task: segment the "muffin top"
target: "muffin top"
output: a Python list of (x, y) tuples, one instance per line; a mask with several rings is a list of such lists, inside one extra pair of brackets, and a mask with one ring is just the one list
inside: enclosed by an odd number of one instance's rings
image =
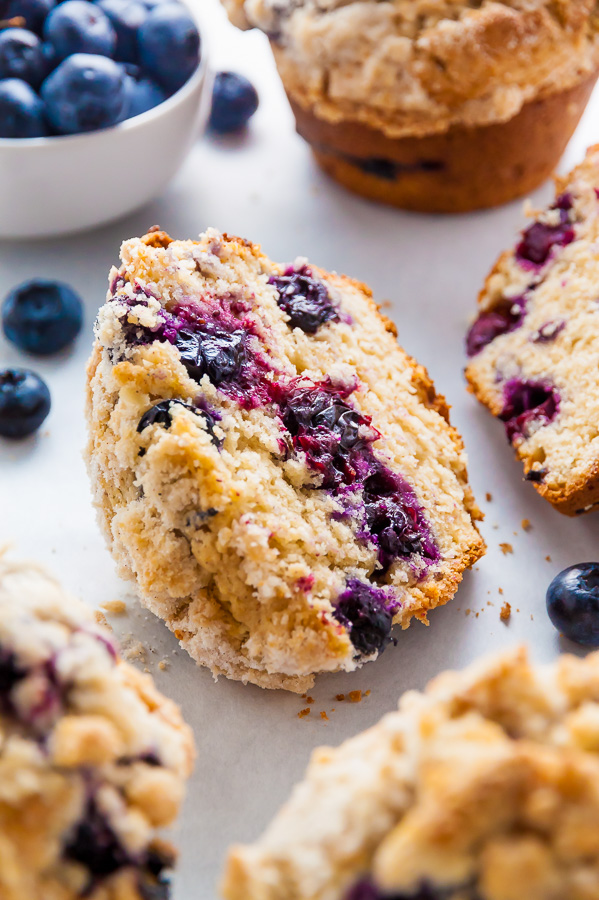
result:
[(222, 0), (234, 22), (242, 27), (257, 27), (269, 34), (285, 86), (295, 101), (327, 121), (355, 120), (383, 131), (390, 137), (419, 136), (444, 132), (453, 125), (476, 126), (506, 121), (515, 116), (526, 102), (573, 87), (592, 75), (599, 63), (599, 43), (593, 0), (482, 0), (278, 0)]

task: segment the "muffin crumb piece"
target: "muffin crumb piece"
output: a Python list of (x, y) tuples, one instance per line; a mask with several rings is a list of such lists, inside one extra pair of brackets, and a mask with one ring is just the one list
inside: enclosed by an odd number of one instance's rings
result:
[(506, 601), (503, 605), (500, 612), (500, 618), (502, 622), (506, 622), (510, 620), (511, 614), (511, 607), (510, 603)]

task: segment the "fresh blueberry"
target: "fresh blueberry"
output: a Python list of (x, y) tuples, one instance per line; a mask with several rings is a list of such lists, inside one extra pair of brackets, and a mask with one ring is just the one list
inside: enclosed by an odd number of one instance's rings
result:
[(137, 45), (137, 32), (147, 17), (148, 11), (140, 0), (97, 0), (97, 5), (106, 15), (110, 20), (116, 34), (117, 40), (115, 56), (120, 61), (133, 63), (137, 61), (138, 52)]
[(558, 414), (560, 406), (560, 398), (558, 393), (552, 386), (534, 381), (523, 381), (518, 378), (507, 381), (504, 387), (504, 406), (499, 418), (504, 422), (507, 436), (510, 441), (520, 437), (528, 438), (535, 425), (546, 425), (552, 422)]
[(114, 54), (117, 41), (117, 36), (109, 18), (97, 5), (85, 0), (67, 0), (58, 5), (48, 16), (44, 24), (43, 33), (44, 39), (54, 48), (57, 58), (64, 59), (72, 54), (82, 53), (97, 54), (110, 57)]
[(257, 110), (259, 103), (257, 91), (249, 80), (240, 74), (225, 71), (217, 73), (214, 82), (211, 111), (209, 125), (214, 132), (222, 134), (237, 132), (245, 126)]
[(2, 325), (7, 338), (20, 349), (33, 354), (46, 355), (58, 352), (73, 341), (81, 329), (83, 317), (81, 299), (67, 284), (47, 280), (37, 279), (19, 285), (8, 294), (3, 303), (1, 313)]
[(0, 370), (0, 436), (12, 438), (23, 438), (35, 432), (41, 425), (49, 413), (51, 404), (50, 394), (46, 384), (38, 375), (30, 370), (13, 368)]
[(44, 118), (44, 107), (42, 101), (29, 84), (19, 79), (11, 78), (0, 81), (0, 138), (29, 138), (42, 137), (47, 134), (47, 128)]
[(548, 614), (554, 626), (569, 639), (577, 643), (588, 646), (599, 646), (599, 563), (591, 562), (570, 566), (558, 574), (551, 583), (548, 589), (546, 599)]
[(150, 12), (138, 32), (139, 57), (144, 69), (169, 92), (174, 92), (184, 85), (198, 67), (200, 58), (200, 37), (193, 18), (183, 6), (167, 3), (158, 6)]
[(41, 93), (46, 106), (46, 114), (50, 122), (59, 133), (68, 134), (91, 131), (112, 126), (121, 120), (126, 106), (127, 96), (125, 84), (126, 76), (123, 68), (112, 60), (101, 56), (79, 53), (65, 59), (43, 83)]
[(56, 4), (56, 0), (8, 0), (8, 5), (2, 7), (2, 18), (6, 19), (10, 19), (14, 17), (21, 17), (25, 19), (27, 28), (39, 34), (42, 30), (45, 19)]
[(9, 28), (0, 32), (0, 79), (13, 78), (25, 81), (35, 88), (39, 87), (46, 73), (46, 61), (41, 41), (33, 32), (20, 28)]
[(128, 74), (125, 80), (125, 87), (127, 100), (123, 115), (123, 119), (128, 119), (141, 114), (157, 106), (167, 99), (167, 95), (161, 87), (148, 78), (142, 78), (138, 79), (133, 76)]
[(197, 330), (180, 330), (177, 335), (175, 344), (180, 353), (181, 361), (192, 378), (198, 381), (206, 374), (215, 386), (232, 380), (238, 375), (245, 357), (245, 336), (243, 332), (224, 332), (212, 326), (210, 332)]
[(289, 317), (289, 327), (298, 328), (309, 334), (315, 334), (321, 325), (328, 321), (338, 320), (338, 313), (330, 298), (327, 288), (322, 282), (313, 278), (310, 270), (305, 267), (298, 271), (293, 271), (282, 276), (274, 276), (269, 279), (269, 283), (273, 285), (278, 292), (278, 304)]
[(100, 811), (93, 796), (88, 802), (82, 820), (76, 827), (64, 851), (66, 857), (79, 863), (85, 867), (93, 878), (105, 877), (128, 865), (132, 862), (106, 818), (104, 814)]
[(349, 579), (346, 588), (340, 595), (335, 604), (335, 616), (349, 631), (349, 635), (352, 643), (359, 654), (369, 656), (376, 652), (381, 653), (390, 641), (393, 615), (389, 608), (389, 599), (385, 591), (376, 588), (357, 579)]

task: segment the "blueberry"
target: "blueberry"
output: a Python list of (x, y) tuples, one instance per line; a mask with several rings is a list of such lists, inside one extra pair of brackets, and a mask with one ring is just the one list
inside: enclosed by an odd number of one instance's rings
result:
[(117, 41), (117, 36), (109, 18), (98, 6), (86, 0), (67, 0), (58, 5), (48, 16), (44, 24), (43, 33), (44, 39), (54, 48), (57, 58), (64, 59), (72, 54), (80, 53), (97, 54), (110, 57), (114, 54)]
[(23, 438), (35, 432), (41, 425), (49, 413), (51, 404), (50, 394), (46, 384), (38, 375), (30, 370), (13, 368), (0, 370), (0, 436), (12, 438)]
[(238, 375), (245, 358), (245, 336), (243, 332), (225, 332), (213, 327), (210, 332), (195, 330), (180, 330), (177, 335), (175, 344), (180, 353), (181, 361), (192, 378), (198, 381), (206, 374), (215, 386), (232, 380)]
[(183, 6), (167, 3), (158, 6), (150, 12), (138, 32), (139, 57), (144, 68), (153, 79), (157, 81), (169, 92), (174, 92), (184, 85), (198, 67), (200, 58), (200, 37), (193, 18)]
[(197, 407), (176, 398), (159, 402), (145, 412), (142, 416), (137, 427), (137, 432), (140, 433), (147, 427), (154, 424), (160, 425), (167, 429), (171, 426), (172, 420), (171, 408), (173, 404), (177, 404), (189, 410), (204, 419), (207, 431), (212, 441), (217, 447), (221, 444), (214, 432), (214, 427), (216, 423), (216, 418), (206, 410)]
[(157, 106), (167, 99), (167, 95), (161, 87), (148, 78), (143, 78), (137, 79), (131, 75), (127, 75), (125, 82), (126, 97), (127, 97), (125, 109), (123, 115), (123, 119), (128, 119), (141, 114)]
[(67, 858), (77, 862), (85, 867), (93, 878), (105, 877), (130, 864), (131, 860), (103, 813), (99, 809), (93, 797), (87, 803), (82, 820), (75, 828), (64, 850), (64, 854)]
[(386, 571), (398, 556), (408, 556), (415, 553), (431, 555), (431, 551), (425, 544), (420, 512), (417, 500), (412, 490), (400, 478), (381, 464), (377, 471), (367, 477), (364, 483), (363, 495), (365, 506), (365, 517), (368, 533), (375, 538), (378, 546), (378, 560)]
[(570, 566), (558, 574), (551, 583), (548, 589), (546, 599), (548, 614), (554, 626), (569, 639), (577, 643), (588, 646), (599, 646), (599, 563), (591, 562)]
[(531, 263), (535, 266), (543, 265), (547, 260), (553, 247), (567, 245), (575, 239), (575, 233), (571, 223), (569, 213), (573, 205), (571, 194), (565, 193), (558, 197), (551, 210), (557, 210), (559, 219), (558, 223), (554, 225), (549, 225), (543, 222), (535, 222), (524, 231), (521, 240), (516, 249), (516, 256), (519, 260)]
[(157, 7), (162, 6), (169, 4), (179, 4), (180, 0), (141, 0), (146, 9), (150, 11)]
[(511, 441), (519, 437), (527, 438), (530, 434), (535, 425), (546, 425), (552, 422), (558, 414), (560, 406), (560, 398), (558, 393), (552, 386), (533, 381), (523, 381), (519, 379), (513, 379), (505, 383), (504, 390), (504, 406), (499, 418), (504, 421), (507, 437)]
[(259, 103), (257, 91), (249, 80), (243, 76), (233, 72), (218, 72), (215, 78), (213, 90), (212, 105), (209, 121), (209, 126), (214, 132), (223, 134), (236, 132), (244, 127), (257, 110)]
[(126, 107), (127, 97), (125, 85), (126, 75), (122, 67), (113, 61), (101, 56), (80, 53), (67, 57), (43, 83), (41, 93), (46, 106), (46, 114), (50, 122), (59, 133), (67, 134), (91, 131), (112, 126), (120, 121)]
[(20, 349), (33, 354), (44, 355), (56, 353), (73, 341), (81, 329), (83, 317), (81, 299), (67, 284), (47, 280), (37, 279), (22, 284), (12, 290), (7, 296), (2, 305), (2, 324), (7, 338)]
[(357, 579), (349, 579), (346, 588), (339, 596), (335, 604), (335, 617), (348, 629), (351, 642), (360, 655), (369, 656), (376, 652), (381, 653), (390, 641), (393, 615), (388, 606), (389, 600), (385, 592)]
[(41, 33), (45, 19), (49, 13), (55, 6), (57, 0), (8, 0), (7, 6), (2, 8), (2, 17), (8, 19), (19, 16), (24, 18), (28, 29)]
[(466, 340), (466, 347), (467, 355), (471, 357), (479, 353), (498, 336), (514, 331), (522, 322), (526, 313), (525, 305), (526, 301), (524, 296), (504, 300), (491, 309), (481, 312), (478, 317), (469, 329)]
[(15, 78), (25, 81), (35, 88), (39, 87), (46, 73), (46, 61), (41, 41), (33, 32), (20, 28), (8, 28), (0, 33), (0, 79)]
[(4, 650), (0, 645), (0, 697), (5, 699), (15, 685), (27, 675), (26, 670), (18, 664), (15, 654), (11, 651)]
[(136, 63), (138, 54), (137, 41), (137, 32), (147, 17), (148, 11), (140, 0), (97, 0), (97, 5), (108, 17), (115, 31), (117, 40), (115, 56), (119, 61)]
[[(385, 892), (379, 889), (370, 878), (365, 878), (354, 884), (346, 895), (345, 900), (450, 900), (456, 893), (450, 888), (437, 889), (427, 883), (423, 883), (415, 892), (401, 894)], [(476, 894), (466, 889), (458, 891), (460, 898), (476, 900)]]
[(44, 118), (44, 109), (42, 101), (29, 84), (21, 80), (12, 78), (0, 81), (0, 138), (32, 138), (46, 136), (47, 128)]
[(289, 317), (289, 327), (298, 328), (309, 334), (314, 334), (323, 323), (338, 319), (338, 313), (332, 302), (327, 289), (323, 283), (313, 278), (309, 269), (304, 268), (299, 271), (280, 276), (271, 277), (268, 282), (276, 287), (278, 294), (277, 303)]

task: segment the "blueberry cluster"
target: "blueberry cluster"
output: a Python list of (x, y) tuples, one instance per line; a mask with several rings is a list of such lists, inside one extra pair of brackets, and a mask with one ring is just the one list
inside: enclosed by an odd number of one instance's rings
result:
[[(41, 279), (34, 279), (18, 286), (9, 292), (2, 305), (0, 318), (5, 337), (20, 350), (33, 355), (44, 356), (55, 354), (67, 347), (80, 332), (83, 320), (83, 308), (79, 297), (67, 284)], [(51, 408), (50, 393), (46, 384), (36, 373), (28, 369), (16, 368), (0, 369), (0, 436), (10, 438), (23, 438), (35, 432), (45, 420)]]
[(72, 134), (106, 128), (153, 108), (183, 86), (197, 68), (200, 60), (200, 37), (192, 17), (179, 0), (20, 0), (8, 0), (1, 8), (5, 27), (0, 33), (0, 138), (33, 138), (56, 134)]

